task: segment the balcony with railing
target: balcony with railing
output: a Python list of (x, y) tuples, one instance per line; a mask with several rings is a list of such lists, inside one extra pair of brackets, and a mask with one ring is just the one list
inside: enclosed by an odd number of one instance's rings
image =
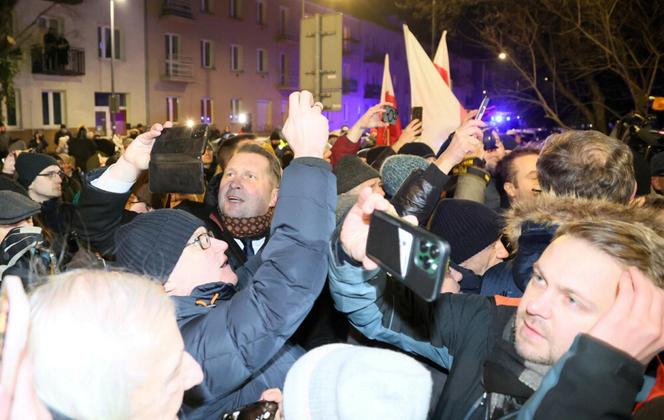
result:
[(381, 90), (382, 88), (380, 84), (372, 84), (368, 83), (364, 85), (364, 98), (380, 98)]
[(342, 92), (345, 93), (350, 93), (357, 92), (358, 84), (357, 80), (355, 79), (343, 79), (342, 86)]
[(32, 46), (31, 51), (32, 74), (40, 74), (66, 76), (80, 76), (85, 74), (85, 53), (83, 49), (69, 47), (65, 48), (59, 48), (45, 49), (40, 46)]
[(165, 60), (165, 71), (162, 76), (162, 80), (174, 82), (183, 82), (185, 83), (193, 81), (193, 62), (192, 57), (187, 57), (179, 56), (177, 57), (170, 57)]
[(177, 16), (189, 19), (193, 19), (191, 0), (163, 0), (161, 14), (161, 16)]

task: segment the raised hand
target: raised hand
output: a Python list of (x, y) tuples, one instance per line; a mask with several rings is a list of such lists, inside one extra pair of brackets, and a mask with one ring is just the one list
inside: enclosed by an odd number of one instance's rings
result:
[(449, 146), (436, 161), (436, 165), (447, 175), (452, 168), (464, 160), (466, 155), (471, 155), (480, 156), (483, 152), (483, 146), (482, 141), (483, 135), (482, 128), (487, 125), (480, 120), (467, 120), (456, 130)]
[(340, 233), (340, 238), (341, 244), (346, 254), (355, 260), (362, 263), (365, 269), (370, 270), (377, 268), (376, 264), (366, 256), (366, 248), (369, 230), (370, 218), (375, 210), (379, 210), (386, 211), (390, 210), (395, 213), (390, 203), (382, 196), (372, 192), (371, 188), (367, 187), (361, 191), (357, 201), (348, 213), (343, 223)]
[(658, 287), (638, 269), (630, 266), (622, 275), (619, 282), (616, 300), (611, 308), (590, 330), (589, 335), (601, 340), (633, 357), (644, 365), (650, 362), (655, 355), (664, 350), (664, 290)]
[(416, 119), (410, 121), (410, 122), (402, 132), (400, 136), (396, 142), (391, 146), (395, 152), (398, 152), (400, 148), (406, 144), (416, 141), (417, 137), (421, 135), (422, 131), (422, 124), (420, 120)]
[(306, 90), (299, 92), (293, 92), (289, 98), (289, 114), (282, 131), (294, 153), (294, 158), (303, 157), (310, 157), (323, 158), (324, 153), (327, 143), (329, 132), (329, 124), (327, 118), (321, 114), (324, 105), (318, 103), (314, 103), (312, 94)]
[(357, 142), (361, 137), (365, 129), (380, 127), (384, 127), (388, 125), (388, 123), (383, 122), (381, 118), (385, 107), (386, 106), (391, 104), (387, 102), (383, 102), (369, 108), (365, 113), (353, 126), (348, 132), (347, 137), (351, 142)]

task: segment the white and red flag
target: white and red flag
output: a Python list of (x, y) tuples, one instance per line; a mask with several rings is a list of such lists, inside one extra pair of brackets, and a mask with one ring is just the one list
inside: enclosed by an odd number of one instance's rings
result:
[[(389, 56), (387, 53), (385, 56), (382, 86), (380, 100), (383, 102), (388, 102), (396, 109), (398, 109), (389, 66)], [(377, 129), (377, 134), (376, 145), (391, 145), (398, 139), (402, 131), (400, 119), (397, 119), (396, 123), (387, 127)]]
[(452, 89), (452, 84), (450, 68), (449, 61), (449, 57), (447, 48), (446, 37), (447, 31), (443, 31), (435, 56), (434, 55), (433, 63), (436, 68), (449, 88)]
[(406, 25), (403, 26), (410, 81), (411, 95), (411, 106), (423, 106), (423, 130), (421, 139), (427, 143), (436, 151), (447, 138), (461, 123), (465, 111), (425, 51)]

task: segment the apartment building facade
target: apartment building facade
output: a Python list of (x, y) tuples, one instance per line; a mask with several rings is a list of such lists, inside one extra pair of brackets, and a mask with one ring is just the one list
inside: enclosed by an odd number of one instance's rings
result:
[[(111, 53), (110, 9), (108, 0), (93, 0), (52, 3), (36, 0), (21, 0), (16, 7), (13, 20), (17, 41), (24, 51), (19, 72), (14, 81), (16, 95), (12, 103), (6, 104), (9, 129), (15, 137), (27, 138), (36, 130), (51, 132), (64, 123), (70, 127), (95, 127), (102, 132), (110, 131)], [(116, 117), (118, 132), (124, 132), (128, 123), (146, 122), (146, 71), (144, 49), (144, 16), (142, 3), (129, 0), (115, 0), (115, 38), (116, 42), (114, 68), (115, 90), (119, 97), (119, 110)]]
[[(296, 0), (114, 0), (115, 51), (114, 70), (115, 90), (119, 98), (119, 111), (116, 115), (116, 128), (119, 133), (126, 132), (127, 125), (172, 120), (181, 123), (208, 123), (235, 131), (250, 121), (253, 131), (265, 134), (282, 125), (286, 118), (289, 94), (298, 89), (299, 41), (299, 23), (302, 16), (302, 1)], [(9, 127), (16, 137), (27, 137), (35, 130), (53, 131), (60, 125), (94, 127), (103, 134), (110, 134), (111, 40), (109, 0), (69, 0), (65, 3), (49, 3), (38, 0), (22, 0), (16, 7), (14, 21), (20, 44), (26, 53), (15, 81), (16, 98), (7, 108)], [(390, 54), (393, 80), (402, 115), (407, 115), (410, 103), (405, 50), (399, 25), (390, 28), (344, 14), (343, 99), (341, 112), (326, 112), (332, 129), (354, 122), (371, 106), (379, 101), (385, 52)], [(334, 12), (311, 2), (305, 2), (305, 14)], [(53, 48), (53, 39), (68, 46), (65, 50)]]

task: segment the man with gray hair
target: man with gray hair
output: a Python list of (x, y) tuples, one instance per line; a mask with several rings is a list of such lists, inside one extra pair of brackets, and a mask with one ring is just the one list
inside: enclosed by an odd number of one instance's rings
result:
[(184, 344), (176, 323), (174, 306), (160, 286), (142, 277), (127, 273), (86, 270), (75, 270), (49, 278), (47, 282), (33, 292), (30, 299), (31, 317), (28, 346), (28, 357), (34, 369), (34, 383), (37, 396), (48, 408), (54, 418), (99, 419), (126, 418), (176, 419), (185, 390), (201, 382), (203, 377), (200, 366), (184, 348)]

